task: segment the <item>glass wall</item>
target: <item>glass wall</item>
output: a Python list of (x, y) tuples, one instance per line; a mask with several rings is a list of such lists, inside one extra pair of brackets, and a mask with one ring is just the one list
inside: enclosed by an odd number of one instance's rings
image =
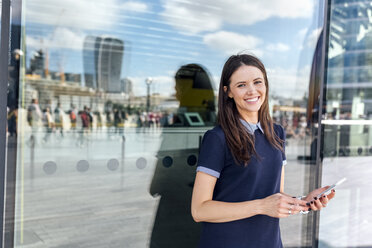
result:
[(325, 184), (332, 184), (344, 176), (348, 180), (338, 188), (335, 202), (320, 214), (319, 247), (370, 247), (372, 243), (371, 233), (372, 223), (372, 212), (368, 207), (371, 200), (370, 191), (372, 184), (371, 174), (372, 136), (372, 52), (372, 1), (355, 1), (333, 0), (330, 12), (330, 25), (327, 82), (324, 109), (325, 113), (322, 122), (324, 126), (324, 154), (322, 178)]
[[(14, 0), (13, 4), (22, 4), (22, 21), (17, 33), (12, 33), (12, 44), (18, 47), (20, 52), (14, 68), (20, 69), (9, 78), (15, 82), (9, 91), (14, 93), (9, 99), (8, 136), (16, 138), (14, 166), (16, 170), (15, 191), (13, 196), (15, 203), (14, 220), (13, 237), (8, 238), (13, 247), (31, 246), (38, 247), (195, 247), (199, 237), (200, 225), (191, 219), (190, 202), (200, 141), (204, 132), (216, 124), (217, 89), (223, 64), (230, 55), (240, 52), (253, 53), (262, 59), (267, 68), (270, 87), (270, 108), (274, 120), (285, 128), (287, 135), (286, 151), (288, 164), (285, 169), (285, 192), (292, 195), (305, 195), (312, 186), (311, 172), (315, 165), (316, 126), (319, 101), (315, 93), (319, 88), (319, 77), (313, 77), (313, 72), (319, 64), (317, 47), (321, 47), (324, 8), (319, 1), (289, 1), (284, 0), (254, 1), (143, 1), (110, 0), (97, 3), (85, 0), (71, 1)], [(282, 238), (285, 247), (310, 247), (314, 233), (312, 213), (306, 216), (297, 215), (281, 221)], [(347, 74), (350, 78), (360, 70), (367, 77), (369, 67), (352, 66)], [(343, 71), (327, 71), (336, 79)], [(341, 89), (341, 99), (350, 100)], [(336, 106), (337, 100), (326, 103)]]

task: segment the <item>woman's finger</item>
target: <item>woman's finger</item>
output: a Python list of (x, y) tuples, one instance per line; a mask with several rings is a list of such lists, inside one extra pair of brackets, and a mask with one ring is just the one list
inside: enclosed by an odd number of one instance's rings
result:
[(334, 189), (332, 189), (330, 194), (327, 195), (328, 200), (332, 200), (330, 199), (334, 198), (335, 194), (336, 194)]
[(321, 204), (324, 206), (322, 207), (326, 207), (329, 201), (327, 196), (325, 195), (320, 198)]
[(314, 199), (314, 204), (318, 210), (321, 210), (323, 207), (322, 203), (320, 201), (316, 196)]
[(315, 211), (319, 210), (318, 209), (315, 204), (314, 200), (310, 202), (310, 208)]

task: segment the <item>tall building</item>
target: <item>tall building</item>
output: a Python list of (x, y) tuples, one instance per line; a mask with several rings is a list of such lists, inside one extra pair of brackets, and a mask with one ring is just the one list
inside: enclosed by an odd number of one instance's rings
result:
[(121, 79), (121, 91), (129, 95), (133, 95), (133, 84), (131, 80), (127, 78), (123, 78), (125, 79)]
[(120, 80), (122, 61), (124, 50), (124, 42), (121, 40), (116, 38), (104, 36), (99, 37), (93, 36), (87, 36), (84, 42), (83, 57), (85, 86), (95, 89), (100, 89), (106, 92), (121, 92), (121, 85)]
[[(357, 1), (353, 2), (342, 0), (337, 0), (331, 9), (331, 17), (329, 37), (329, 49), (328, 72), (327, 86), (328, 90), (327, 97), (327, 102), (328, 110), (332, 110), (329, 116), (336, 119), (346, 119), (353, 120), (370, 118), (372, 115), (372, 64), (372, 24), (371, 17), (372, 5), (367, 1)], [(361, 127), (353, 126), (344, 126), (340, 128), (344, 134), (339, 139), (339, 152), (344, 155), (348, 154), (349, 148), (356, 147), (367, 146), (368, 142), (354, 134), (365, 131), (358, 131)]]

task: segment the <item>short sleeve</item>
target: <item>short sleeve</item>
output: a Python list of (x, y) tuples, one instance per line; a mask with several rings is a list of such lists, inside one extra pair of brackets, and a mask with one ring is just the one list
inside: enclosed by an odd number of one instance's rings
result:
[(282, 145), (283, 151), (281, 151), (282, 157), (283, 165), (286, 165), (287, 163), (285, 152), (286, 135), (285, 131), (283, 127), (279, 125), (277, 125), (278, 130), (279, 134), (279, 138), (284, 141)]
[(197, 171), (200, 171), (215, 177), (219, 178), (224, 165), (225, 155), (225, 151), (224, 138), (220, 136), (217, 131), (212, 130), (208, 130), (205, 134), (203, 138), (201, 146), (198, 160)]

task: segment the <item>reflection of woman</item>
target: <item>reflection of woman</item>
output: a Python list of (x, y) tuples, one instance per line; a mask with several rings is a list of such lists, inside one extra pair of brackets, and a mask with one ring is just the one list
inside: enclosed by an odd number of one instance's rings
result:
[(219, 125), (205, 134), (199, 156), (198, 164), (192, 199), (192, 216), (198, 222), (204, 222), (199, 247), (271, 247), (282, 247), (279, 226), (279, 218), (287, 217), (309, 209), (321, 210), (335, 194), (334, 190), (330, 195), (319, 198), (314, 197), (326, 188), (316, 189), (302, 200), (294, 198), (284, 193), (284, 167), (286, 160), (284, 149), (285, 134), (282, 127), (273, 123), (269, 114), (268, 99), (268, 81), (264, 66), (258, 59), (250, 55), (242, 55), (230, 56), (223, 69), (219, 92), (219, 108), (218, 119)]
[[(202, 66), (194, 64), (188, 64), (180, 68), (177, 72), (175, 76), (176, 85), (175, 86), (177, 99), (180, 103), (180, 108), (167, 123), (167, 128), (174, 128), (182, 132), (182, 136), (167, 135), (167, 133), (163, 133), (163, 140), (159, 151), (157, 155), (158, 160), (150, 188), (150, 193), (154, 196), (158, 195), (161, 196), (154, 222), (150, 244), (150, 248), (165, 247), (185, 248), (196, 247), (200, 237), (200, 232), (201, 224), (194, 222), (190, 213), (191, 209), (190, 203), (192, 194), (192, 189), (195, 177), (195, 169), (192, 165), (196, 163), (188, 163), (189, 158), (197, 155), (198, 151), (198, 147), (184, 145), (186, 146), (181, 149), (174, 148), (177, 143), (176, 139), (185, 138), (188, 134), (185, 127), (191, 125), (186, 120), (184, 113), (189, 112), (196, 113), (203, 118), (204, 123), (211, 123), (211, 120), (205, 119), (207, 112), (209, 116), (215, 115), (214, 108), (214, 94), (211, 81), (206, 71)], [(210, 102), (207, 108), (206, 101)]]

